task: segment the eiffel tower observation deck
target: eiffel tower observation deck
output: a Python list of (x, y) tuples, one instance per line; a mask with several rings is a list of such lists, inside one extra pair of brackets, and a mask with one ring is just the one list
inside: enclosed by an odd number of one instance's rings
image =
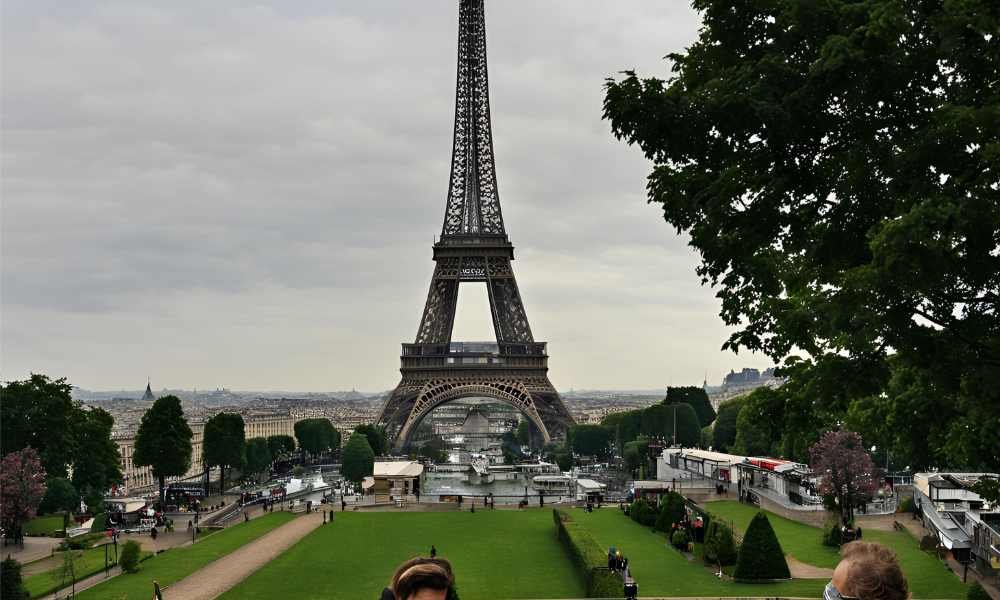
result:
[[(548, 378), (546, 343), (534, 340), (511, 265), (515, 252), (504, 227), (497, 184), (489, 100), (484, 0), (459, 0), (458, 56), (453, 146), (446, 209), (440, 239), (433, 245), (433, 259), (436, 264), (415, 342), (402, 344), (401, 367), (402, 380), (386, 401), (378, 419), (397, 448), (405, 445), (421, 420), (438, 405), (468, 397), (488, 397), (513, 405), (530, 421), (534, 438), (545, 442), (562, 438), (573, 420)], [(467, 282), (486, 283), (496, 341), (485, 342), (460, 342), (452, 340), (459, 286)]]

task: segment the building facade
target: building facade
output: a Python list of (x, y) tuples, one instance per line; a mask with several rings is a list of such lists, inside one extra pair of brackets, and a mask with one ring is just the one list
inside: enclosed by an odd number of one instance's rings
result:
[[(149, 466), (139, 466), (135, 464), (134, 459), (135, 431), (126, 431), (111, 436), (118, 446), (123, 476), (123, 484), (112, 491), (117, 495), (128, 495), (156, 490), (158, 484)], [(191, 465), (187, 473), (180, 477), (167, 478), (167, 483), (190, 478), (203, 474), (202, 454), (204, 423), (190, 423), (193, 435)]]

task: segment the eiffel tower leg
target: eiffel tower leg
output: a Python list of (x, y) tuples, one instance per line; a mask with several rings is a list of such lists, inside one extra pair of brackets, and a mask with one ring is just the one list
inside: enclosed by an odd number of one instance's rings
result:
[(417, 336), (416, 343), (441, 343), (446, 344), (450, 342), (453, 328), (459, 283), (458, 279), (444, 277), (444, 268), (439, 264), (435, 269)]

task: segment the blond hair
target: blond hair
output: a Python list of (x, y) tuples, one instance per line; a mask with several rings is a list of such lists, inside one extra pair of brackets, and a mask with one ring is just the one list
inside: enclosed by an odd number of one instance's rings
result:
[(416, 557), (407, 561), (398, 567), (392, 579), (391, 588), (397, 600), (406, 600), (413, 594), (423, 589), (444, 590), (450, 590), (454, 583), (454, 578), (450, 563), (445, 559)]

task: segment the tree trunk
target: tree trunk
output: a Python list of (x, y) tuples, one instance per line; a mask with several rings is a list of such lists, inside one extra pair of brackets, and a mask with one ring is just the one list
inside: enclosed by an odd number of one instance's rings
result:
[(225, 482), (225, 466), (220, 465), (220, 495), (224, 500)]

